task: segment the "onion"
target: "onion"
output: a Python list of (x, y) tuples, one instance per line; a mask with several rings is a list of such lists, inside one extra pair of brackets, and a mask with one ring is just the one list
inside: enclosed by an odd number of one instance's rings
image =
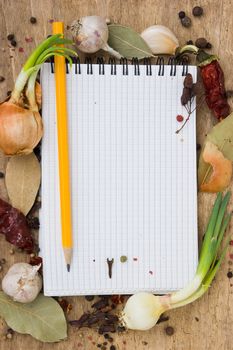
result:
[(11, 102), (7, 101), (0, 105), (0, 148), (5, 154), (9, 156), (19, 154), (28, 154), (32, 152), (34, 147), (37, 145), (41, 138), (43, 133), (43, 128), (42, 119), (39, 112), (26, 109)]
[[(36, 78), (43, 62), (52, 56), (57, 55), (66, 57), (72, 65), (72, 62), (69, 55), (77, 55), (76, 52), (70, 49), (58, 46), (67, 43), (71, 43), (71, 41), (64, 39), (60, 33), (52, 36), (45, 40), (35, 49), (26, 62), (21, 71), (15, 83), (15, 86), (9, 100), (0, 104), (0, 149), (8, 156), (31, 153), (33, 149), (39, 142), (43, 133), (43, 128), (42, 119), (39, 113), (39, 111), (41, 104), (41, 91), (36, 82)], [(25, 101), (25, 97), (27, 97), (27, 104)]]

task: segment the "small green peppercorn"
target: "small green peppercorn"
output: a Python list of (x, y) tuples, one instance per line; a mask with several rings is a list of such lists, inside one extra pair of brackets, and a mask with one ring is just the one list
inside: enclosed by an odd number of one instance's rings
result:
[(121, 263), (125, 263), (127, 260), (127, 256), (121, 256), (120, 259)]

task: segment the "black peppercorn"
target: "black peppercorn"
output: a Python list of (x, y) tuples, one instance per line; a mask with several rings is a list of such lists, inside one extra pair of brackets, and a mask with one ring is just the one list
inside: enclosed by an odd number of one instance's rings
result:
[(178, 14), (178, 15), (180, 19), (184, 18), (186, 14), (185, 13), (184, 11), (180, 11)]
[(88, 301), (93, 301), (94, 300), (94, 296), (92, 295), (89, 295), (85, 296), (85, 299)]
[(14, 34), (9, 34), (7, 37), (8, 40), (10, 41), (14, 40)]
[(188, 45), (193, 45), (193, 41), (191, 40), (189, 40), (185, 43)]
[(206, 49), (211, 49), (212, 48), (212, 44), (208, 42), (206, 46)]
[(111, 345), (110, 348), (110, 350), (116, 350), (116, 347), (113, 345)]
[(7, 91), (7, 96), (10, 96), (12, 91)]
[(181, 22), (183, 26), (187, 28), (191, 26), (191, 19), (187, 16), (185, 16), (185, 17), (181, 19)]
[(165, 331), (167, 335), (172, 336), (174, 333), (174, 328), (170, 326), (169, 326), (165, 328)]
[(199, 48), (206, 48), (207, 44), (207, 40), (204, 38), (199, 38), (195, 41), (195, 45)]
[(10, 42), (13, 47), (16, 47), (17, 46), (17, 42), (15, 40), (11, 40), (11, 42)]
[(31, 23), (34, 24), (38, 21), (37, 20), (35, 17), (31, 17), (30, 20)]
[(0, 178), (4, 178), (4, 176), (5, 176), (3, 172), (0, 172)]
[(230, 279), (233, 277), (233, 273), (230, 271), (227, 273), (227, 277)]
[(0, 76), (0, 82), (3, 82), (5, 79), (3, 76)]
[(193, 15), (197, 17), (201, 16), (202, 14), (203, 16), (203, 8), (199, 6), (195, 6), (192, 11)]

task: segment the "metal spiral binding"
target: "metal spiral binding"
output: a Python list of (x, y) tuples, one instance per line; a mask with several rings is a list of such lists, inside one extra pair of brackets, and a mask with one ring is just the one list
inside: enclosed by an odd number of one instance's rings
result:
[(145, 57), (147, 58), (144, 58), (144, 64), (146, 67), (146, 74), (147, 76), (151, 76), (152, 74), (152, 72), (151, 61), (149, 57)]
[(175, 76), (176, 74), (176, 63), (177, 65), (176, 58), (174, 57), (170, 57), (168, 61), (168, 65), (172, 66), (171, 67), (170, 72), (170, 76)]
[(120, 61), (120, 63), (123, 67), (123, 75), (128, 75), (128, 62), (126, 58), (121, 58)]
[(188, 73), (188, 63), (186, 59), (184, 57), (181, 61), (181, 63), (183, 67), (182, 72), (182, 76), (186, 76)]
[(115, 58), (110, 57), (108, 62), (111, 66), (111, 75), (116, 75), (116, 62)]
[(79, 57), (75, 57), (74, 56), (73, 61), (75, 65), (75, 74), (81, 74), (81, 66), (80, 59)]
[(85, 63), (87, 66), (87, 74), (93, 74), (92, 59), (90, 57), (86, 57), (85, 59)]
[[(188, 61), (185, 57), (178, 60), (174, 57), (170, 57), (168, 61), (168, 65), (170, 66), (170, 76), (175, 76), (177, 72), (177, 65), (182, 65), (182, 76), (186, 76), (188, 73)], [(158, 76), (164, 76), (165, 72), (165, 61), (163, 57), (159, 56), (155, 64), (159, 66), (158, 71)], [(144, 60), (144, 65), (147, 67), (145, 72), (147, 76), (152, 76), (152, 68), (151, 59), (147, 56)], [(128, 75), (129, 73), (128, 64), (128, 60), (125, 58), (120, 58), (120, 65), (122, 65), (122, 75)], [(96, 62), (99, 66), (99, 75), (105, 75), (105, 63), (103, 57), (98, 57)], [(137, 57), (132, 57), (132, 64), (134, 67), (134, 75), (139, 76), (140, 74), (140, 68), (139, 61)], [(73, 62), (75, 66), (75, 74), (81, 74), (81, 63), (79, 57), (72, 57)], [(107, 64), (111, 65), (111, 75), (117, 75), (116, 62), (115, 58), (110, 57)], [(87, 67), (87, 74), (93, 74), (93, 65), (92, 60), (89, 56), (85, 58), (85, 63)], [(53, 57), (47, 61), (50, 63), (51, 70), (51, 73), (54, 73), (54, 59)], [(66, 73), (69, 74), (70, 72), (69, 65), (69, 61), (67, 60), (65, 61), (66, 67)]]
[(66, 74), (69, 74), (69, 64), (68, 60), (65, 60), (66, 70)]
[(164, 58), (162, 57), (158, 57), (156, 64), (160, 66), (159, 67), (158, 76), (164, 76)]
[(140, 75), (139, 62), (138, 58), (137, 57), (133, 57), (132, 60), (132, 65), (134, 65), (134, 75), (138, 76)]
[(98, 57), (97, 60), (97, 64), (99, 64), (99, 75), (104, 75), (105, 73), (104, 65), (104, 61), (103, 57)]
[(52, 56), (49, 61), (50, 63), (51, 73), (54, 74), (54, 60)]

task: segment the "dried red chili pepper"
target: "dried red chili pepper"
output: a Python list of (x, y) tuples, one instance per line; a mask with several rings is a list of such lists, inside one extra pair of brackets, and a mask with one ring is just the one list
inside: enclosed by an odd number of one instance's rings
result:
[(224, 82), (224, 74), (222, 69), (219, 63), (217, 56), (207, 54), (205, 51), (199, 50), (197, 57), (199, 64), (203, 84), (205, 88), (206, 102), (208, 106), (213, 112), (216, 117), (220, 121), (225, 118), (230, 114), (230, 107), (227, 100), (226, 92)]
[(33, 251), (34, 243), (28, 226), (26, 221), (26, 217), (17, 209), (13, 207), (8, 203), (1, 199), (0, 200), (0, 233), (4, 234), (7, 241), (19, 248), (23, 249), (29, 253)]

